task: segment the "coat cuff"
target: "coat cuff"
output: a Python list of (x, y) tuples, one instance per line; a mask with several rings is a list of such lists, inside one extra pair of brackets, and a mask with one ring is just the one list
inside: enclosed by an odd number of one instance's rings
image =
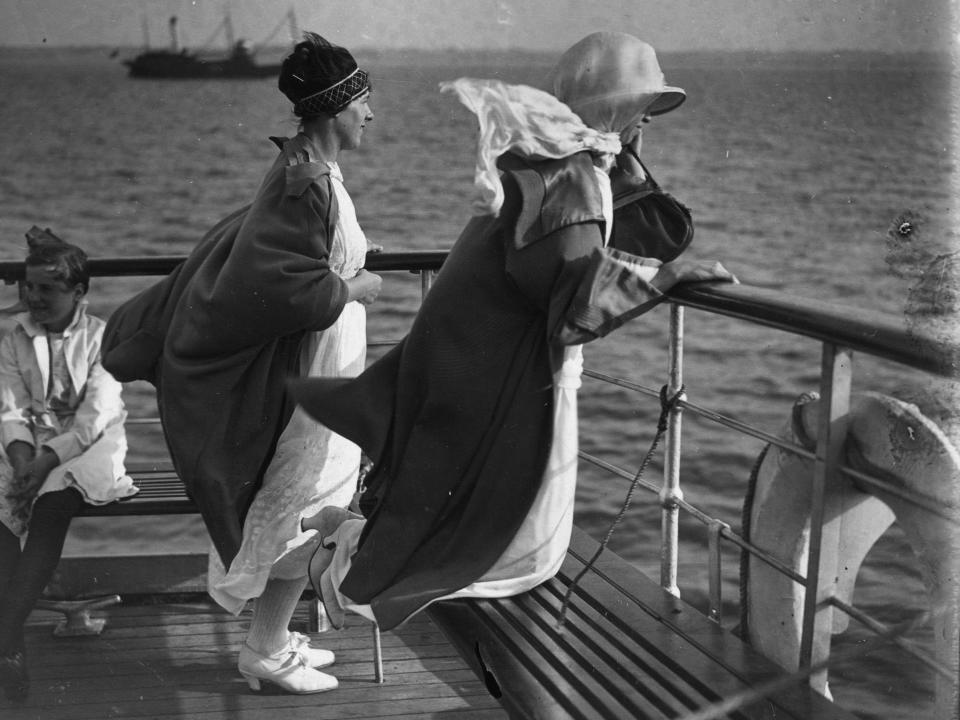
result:
[(0, 425), (0, 439), (4, 451), (13, 441), (22, 441), (34, 447), (35, 443), (32, 433), (27, 425), (15, 422), (11, 422)]
[(59, 459), (61, 464), (81, 454), (83, 450), (79, 442), (76, 434), (72, 432), (68, 432), (57, 436), (43, 443), (43, 446), (48, 448), (55, 452)]
[(633, 255), (612, 248), (596, 249), (590, 259), (590, 263), (567, 312), (564, 332), (581, 342), (602, 337), (618, 328), (631, 319), (650, 310), (666, 297), (650, 283), (661, 267), (660, 261)]

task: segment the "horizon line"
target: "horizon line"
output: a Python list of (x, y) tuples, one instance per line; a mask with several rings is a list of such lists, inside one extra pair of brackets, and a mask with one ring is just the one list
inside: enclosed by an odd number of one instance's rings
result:
[[(951, 56), (955, 53), (953, 49), (913, 49), (891, 50), (875, 48), (836, 47), (832, 48), (784, 48), (742, 47), (731, 48), (717, 47), (698, 48), (666, 48), (657, 50), (658, 55), (684, 53), (742, 53), (785, 54), (827, 54), (848, 53), (893, 56), (912, 55)], [(404, 46), (379, 46), (357, 45), (350, 51), (357, 54), (365, 53), (415, 52), (428, 53), (449, 53), (453, 52), (472, 53), (495, 53), (506, 52), (539, 55), (562, 52), (566, 47), (550, 48), (531, 48), (523, 46), (498, 47), (494, 46), (474, 46), (466, 47), (451, 45), (440, 47)], [(80, 50), (131, 51), (142, 52), (146, 50), (162, 51), (170, 47), (162, 45), (150, 46), (137, 45), (93, 44), (0, 43), (0, 49), (25, 50)], [(279, 44), (255, 47), (256, 51), (278, 51), (289, 50), (293, 45)], [(188, 48), (180, 50), (192, 53), (210, 53), (222, 51), (229, 48)]]

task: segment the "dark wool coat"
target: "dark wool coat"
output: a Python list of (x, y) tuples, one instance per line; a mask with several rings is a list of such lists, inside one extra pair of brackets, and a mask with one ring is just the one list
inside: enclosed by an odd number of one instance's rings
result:
[(290, 140), (276, 140), (282, 149), (249, 208), (228, 218), (210, 232), (173, 279), (165, 306), (168, 322), (156, 371), (160, 416), (175, 468), (201, 512), (220, 557), (228, 568), (242, 541), (242, 523), (293, 406), (286, 393), (285, 380), (298, 372), (300, 345), (306, 331), (322, 330), (335, 322), (347, 300), (347, 286), (329, 267), (328, 260), (338, 209), (326, 164), (310, 161), (315, 155), (307, 139), (302, 134)]
[(495, 563), (515, 534), (531, 506), (542, 479), (552, 439), (553, 396), (552, 374), (565, 346), (598, 338), (659, 301), (659, 292), (628, 269), (644, 261), (603, 247), (603, 211), (590, 156), (585, 153), (561, 160), (527, 163), (515, 157), (503, 158), (505, 203), (499, 216), (474, 217), (458, 239), (421, 308), (406, 339), (355, 379), (312, 379), (296, 382), (295, 394), (308, 412), (337, 432), (359, 443), (375, 462), (362, 503), (367, 522), (341, 590), (357, 603), (370, 603), (382, 629), (392, 628), (431, 601), (475, 582)]

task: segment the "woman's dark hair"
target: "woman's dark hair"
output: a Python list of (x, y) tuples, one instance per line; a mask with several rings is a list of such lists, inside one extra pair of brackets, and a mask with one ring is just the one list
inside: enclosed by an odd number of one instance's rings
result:
[(89, 289), (89, 271), (87, 254), (80, 248), (65, 242), (45, 242), (31, 246), (25, 261), (25, 266), (53, 266), (56, 278), (71, 288), (77, 285), (82, 285), (86, 293)]
[(304, 32), (304, 38), (283, 61), (278, 80), (278, 88), (295, 106), (294, 114), (301, 115), (296, 107), (303, 98), (320, 92), (343, 80), (358, 68), (357, 63), (349, 51), (342, 47), (332, 44), (318, 34), (311, 32)]

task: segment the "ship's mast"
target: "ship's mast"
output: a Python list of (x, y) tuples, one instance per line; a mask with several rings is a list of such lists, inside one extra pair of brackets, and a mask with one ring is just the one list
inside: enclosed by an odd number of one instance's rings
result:
[(223, 23), (227, 41), (227, 46), (232, 49), (235, 45), (235, 39), (233, 26), (231, 17), (228, 12), (225, 16)]
[(288, 10), (288, 17), (290, 28), (290, 37), (292, 42), (296, 43), (300, 41), (299, 30), (293, 7)]
[(169, 21), (169, 26), (171, 38), (171, 50), (175, 53), (179, 52), (179, 44), (177, 32), (177, 17), (172, 15)]
[(291, 7), (286, 16), (286, 18), (281, 20), (265, 38), (256, 45), (253, 51), (254, 52), (266, 46), (276, 35), (283, 27), (285, 21), (289, 23), (290, 38), (293, 43), (299, 42), (297, 20), (292, 7)]

